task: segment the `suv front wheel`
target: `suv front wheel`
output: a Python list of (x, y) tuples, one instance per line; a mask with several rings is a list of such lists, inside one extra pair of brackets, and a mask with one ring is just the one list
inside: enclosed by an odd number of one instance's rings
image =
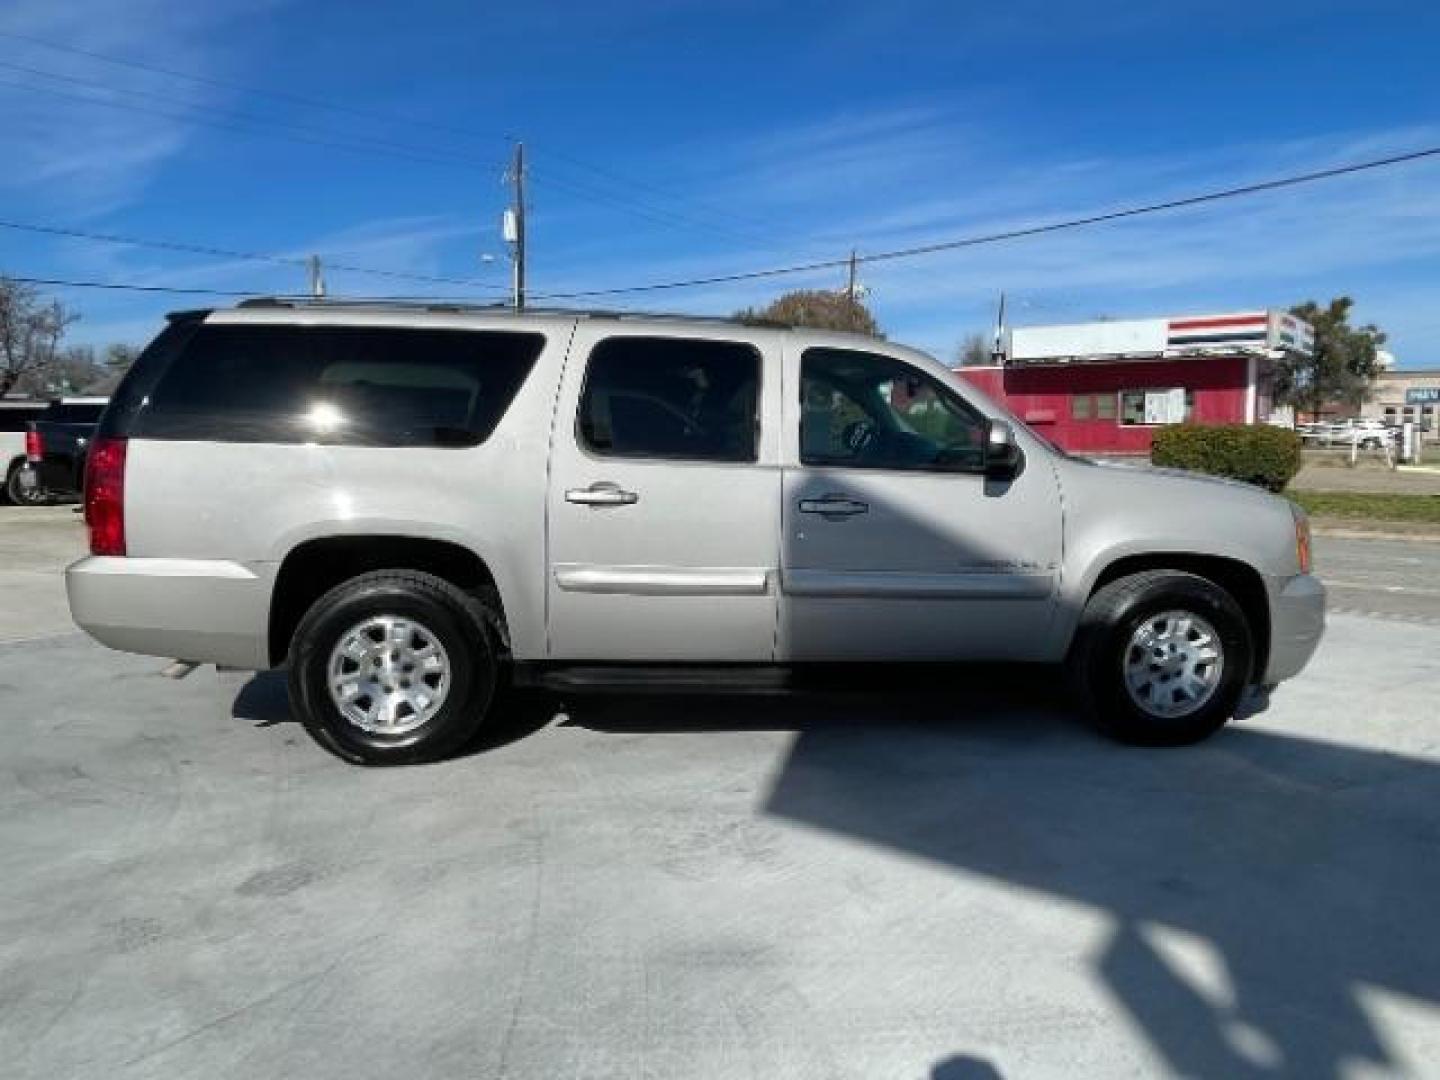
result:
[(1204, 577), (1176, 571), (1146, 571), (1115, 580), (1097, 591), (1086, 605), (1070, 662), (1084, 708), (1099, 728), (1122, 741), (1151, 746), (1188, 744), (1203, 739), (1230, 720), (1251, 678), (1254, 650), (1249, 624), (1229, 592)]
[(454, 754), (477, 732), (492, 702), (498, 677), (498, 662), (487, 613), (480, 601), (437, 576), (415, 571), (377, 571), (356, 577), (330, 590), (311, 607), (295, 632), (289, 657), (291, 702), (308, 731), (325, 748), (355, 765), (398, 765), (434, 760)]

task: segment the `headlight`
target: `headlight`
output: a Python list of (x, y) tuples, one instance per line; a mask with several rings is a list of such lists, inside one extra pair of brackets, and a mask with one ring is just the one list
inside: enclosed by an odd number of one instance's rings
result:
[(1310, 526), (1307, 513), (1292, 501), (1291, 506), (1294, 523), (1297, 561), (1300, 573), (1309, 574), (1312, 569), (1312, 550)]

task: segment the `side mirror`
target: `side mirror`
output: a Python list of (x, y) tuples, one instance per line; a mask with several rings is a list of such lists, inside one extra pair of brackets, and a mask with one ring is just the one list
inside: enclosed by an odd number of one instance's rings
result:
[(1011, 479), (1018, 473), (1021, 462), (1021, 452), (1010, 423), (1004, 420), (989, 420), (986, 426), (984, 449), (984, 472), (987, 477), (997, 479)]

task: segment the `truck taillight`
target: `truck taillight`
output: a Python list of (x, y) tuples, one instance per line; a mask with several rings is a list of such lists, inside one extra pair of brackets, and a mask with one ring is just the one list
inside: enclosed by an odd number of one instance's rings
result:
[(1295, 525), (1296, 553), (1297, 563), (1301, 574), (1308, 574), (1312, 572), (1313, 560), (1311, 532), (1308, 515), (1292, 502), (1291, 507)]
[(96, 438), (91, 447), (86, 466), (85, 479), (85, 520), (89, 533), (91, 554), (103, 556), (124, 556), (126, 552), (124, 512), (124, 486), (127, 442), (124, 438)]
[(31, 462), (39, 462), (43, 457), (44, 450), (42, 437), (38, 431), (31, 429), (25, 432), (25, 455)]

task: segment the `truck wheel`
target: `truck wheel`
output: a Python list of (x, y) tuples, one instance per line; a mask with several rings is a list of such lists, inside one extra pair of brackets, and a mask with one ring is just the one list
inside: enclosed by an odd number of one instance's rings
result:
[(21, 485), (21, 472), (24, 464), (17, 464), (11, 467), (6, 479), (5, 494), (10, 502), (18, 506), (38, 506), (45, 505), (50, 501), (48, 493), (42, 487), (28, 488)]
[(350, 763), (376, 766), (410, 764), (443, 758), (458, 751), (479, 729), (494, 696), (500, 668), (490, 626), (494, 624), (481, 602), (440, 578), (421, 572), (396, 570), (365, 573), (330, 590), (311, 607), (296, 630), (289, 655), (290, 700), (311, 736), (328, 750)]
[(1233, 715), (1252, 674), (1254, 651), (1250, 629), (1242, 611), (1229, 593), (1204, 577), (1176, 571), (1146, 571), (1113, 581), (1096, 592), (1085, 607), (1071, 658), (1072, 672), (1089, 718), (1102, 730), (1121, 741), (1148, 746), (1174, 746), (1197, 742), (1221, 728)]

